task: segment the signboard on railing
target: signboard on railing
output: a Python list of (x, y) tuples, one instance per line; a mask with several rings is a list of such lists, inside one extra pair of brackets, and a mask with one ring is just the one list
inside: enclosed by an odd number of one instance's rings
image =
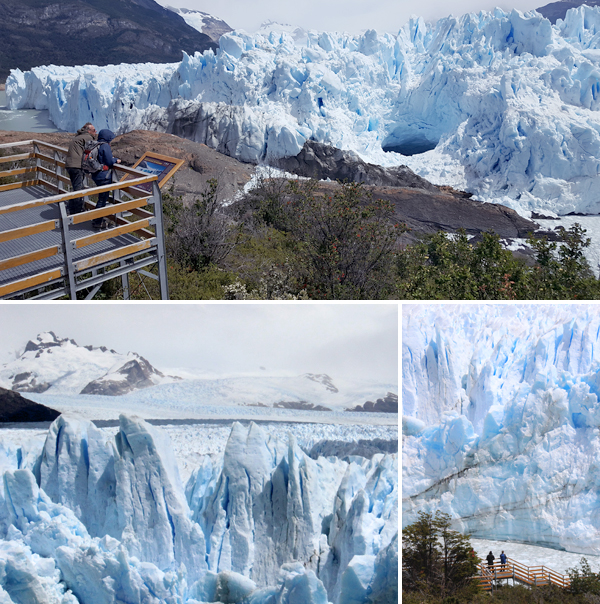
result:
[[(156, 175), (158, 178), (158, 182), (160, 189), (164, 185), (183, 164), (184, 160), (173, 158), (155, 153), (151, 152), (146, 152), (132, 167), (147, 174)], [(137, 185), (137, 188), (144, 190), (151, 194), (152, 192), (152, 183), (147, 183), (142, 185)], [(121, 180), (132, 180), (137, 177), (129, 173)]]

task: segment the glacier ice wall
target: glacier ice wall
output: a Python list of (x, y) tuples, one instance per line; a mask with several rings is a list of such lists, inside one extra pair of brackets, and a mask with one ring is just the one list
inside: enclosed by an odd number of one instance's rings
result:
[(451, 515), (457, 528), (476, 536), (526, 542), (586, 553), (600, 553), (600, 468), (598, 462), (600, 451), (600, 311), (596, 305), (482, 305), (406, 307), (403, 322), (403, 524), (413, 521), (418, 510), (441, 510)]
[(365, 594), (384, 594), (394, 589), (381, 579), (397, 570), (398, 498), (398, 456), (378, 454), (370, 460), (358, 457), (346, 462), (333, 457), (313, 460), (298, 448), (292, 437), (287, 444), (270, 437), (254, 423), (248, 428), (234, 424), (221, 462), (207, 456), (183, 487), (167, 434), (135, 417), (121, 416), (118, 434), (110, 439), (90, 422), (61, 416), (51, 425), (42, 454), (37, 458), (3, 449), (0, 491), (0, 602), (83, 604), (125, 603), (174, 604), (213, 602), (339, 604), (354, 602), (355, 592), (347, 587), (360, 583)]
[(64, 67), (55, 66), (37, 67), (25, 73), (14, 69), (5, 83), (10, 107), (48, 109), (52, 120), (61, 128), (73, 131), (87, 121), (121, 132), (141, 127), (169, 132), (201, 142), (244, 161), (255, 162), (297, 154), (306, 140), (315, 140), (359, 153), (366, 160), (385, 165), (404, 163), (437, 184), (450, 184), (473, 192), (482, 199), (501, 202), (523, 212), (534, 209), (561, 213), (598, 211), (600, 158), (600, 8), (584, 6), (570, 10), (555, 26), (535, 12), (486, 12), (446, 18), (430, 24), (415, 18), (401, 28), (397, 36), (367, 31), (359, 36), (327, 32), (310, 32), (304, 45), (296, 44), (289, 34), (249, 35), (240, 30), (221, 36), (219, 51), (185, 56), (180, 64)]

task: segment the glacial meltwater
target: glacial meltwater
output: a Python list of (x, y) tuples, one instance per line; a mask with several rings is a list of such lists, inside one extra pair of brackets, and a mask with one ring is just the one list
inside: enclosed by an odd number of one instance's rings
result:
[(11, 131), (19, 131), (36, 133), (53, 132), (62, 131), (54, 125), (50, 119), (48, 110), (25, 109), (17, 110), (9, 110), (6, 91), (0, 90), (0, 130)]

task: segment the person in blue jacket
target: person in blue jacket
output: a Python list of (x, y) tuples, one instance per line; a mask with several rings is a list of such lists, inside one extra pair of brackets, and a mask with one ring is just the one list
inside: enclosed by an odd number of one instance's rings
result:
[[(111, 169), (114, 165), (121, 162), (121, 160), (113, 157), (110, 143), (115, 137), (114, 133), (110, 130), (106, 129), (102, 129), (98, 134), (97, 141), (103, 143), (99, 146), (98, 153), (98, 161), (103, 165), (103, 169), (93, 174), (92, 177), (97, 186), (102, 186), (112, 183)], [(96, 209), (99, 209), (105, 206), (109, 197), (109, 192), (99, 193)], [(105, 222), (103, 218), (92, 220), (92, 227), (97, 229), (101, 228)]]
[(507, 557), (503, 550), (502, 553), (500, 555), (501, 566), (501, 570), (504, 570), (506, 565)]

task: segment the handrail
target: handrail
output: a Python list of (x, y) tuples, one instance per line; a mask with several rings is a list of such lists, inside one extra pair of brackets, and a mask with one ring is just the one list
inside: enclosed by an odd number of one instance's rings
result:
[(482, 561), (480, 565), (480, 582), (490, 589), (493, 580), (498, 579), (511, 578), (531, 586), (547, 584), (552, 584), (562, 588), (567, 588), (571, 585), (569, 577), (555, 571), (545, 566), (528, 566), (513, 559), (507, 557), (506, 563), (496, 562), (490, 565)]
[[(0, 285), (0, 297), (35, 289), (46, 284), (64, 283), (64, 287), (50, 291), (48, 297), (56, 297), (67, 291), (73, 299), (76, 292), (92, 284), (104, 282), (109, 273), (124, 274), (124, 258), (135, 268), (148, 265), (147, 258), (158, 258), (161, 297), (167, 300), (165, 255), (162, 231), (162, 208), (157, 175), (117, 164), (113, 168), (113, 182), (76, 191), (66, 191), (62, 183), (71, 184), (65, 172), (67, 149), (30, 138), (30, 140), (0, 144), (0, 150), (14, 149), (13, 154), (0, 156), (0, 178), (9, 176), (9, 183), (0, 185), (0, 192), (35, 186), (45, 187), (46, 196), (0, 207), (0, 218), (13, 213), (55, 204), (59, 204), (60, 216), (58, 220), (47, 220), (0, 231), (0, 244), (56, 230), (61, 232), (62, 244), (37, 248), (36, 239), (27, 244), (24, 252), (18, 255), (4, 258), (0, 261), (0, 272), (59, 255), (64, 259), (64, 265), (59, 268), (14, 280)], [(125, 245), (123, 240), (114, 248), (75, 260), (73, 254), (75, 250), (111, 239), (115, 239), (124, 235), (135, 235), (137, 242)], [(110, 215), (115, 225), (107, 230), (72, 239), (71, 226)], [(89, 196), (114, 191), (114, 203), (98, 209), (89, 200)], [(64, 201), (86, 197), (84, 211), (72, 216), (68, 215)], [(136, 214), (128, 220), (119, 216), (123, 211)], [(107, 265), (121, 262), (121, 268), (112, 266), (106, 271)], [(29, 145), (31, 152), (23, 152)], [(150, 211), (142, 210), (148, 204)], [(91, 276), (81, 274), (91, 271)]]

